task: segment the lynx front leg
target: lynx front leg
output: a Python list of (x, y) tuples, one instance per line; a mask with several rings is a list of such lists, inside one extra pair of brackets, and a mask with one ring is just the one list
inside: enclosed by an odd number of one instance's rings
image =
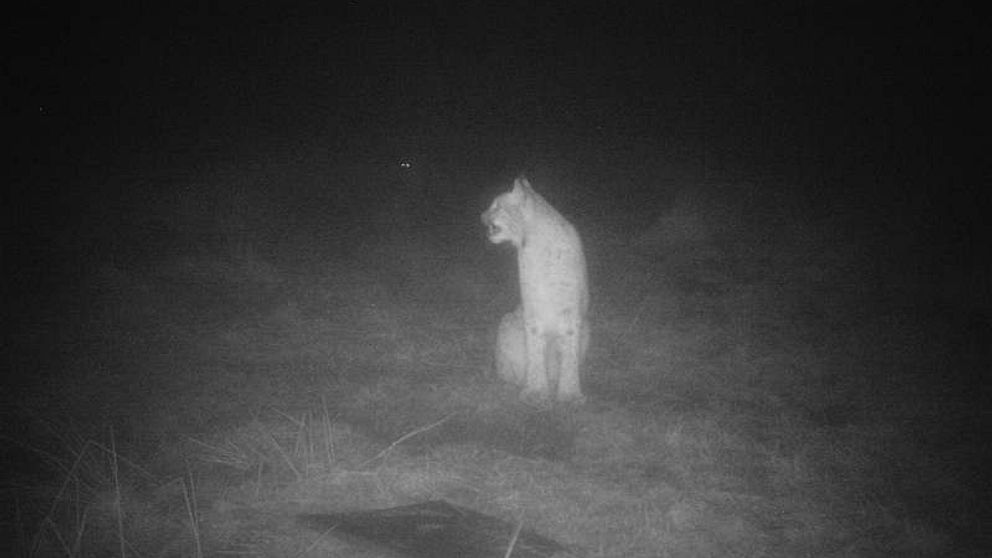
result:
[(545, 359), (547, 345), (545, 337), (537, 326), (527, 325), (525, 328), (527, 361), (526, 366), (526, 385), (521, 395), (521, 399), (528, 401), (542, 400), (550, 396)]
[(557, 386), (557, 401), (582, 403), (586, 400), (581, 391), (579, 369), (582, 359), (584, 330), (580, 327), (573, 327), (562, 333), (559, 342), (560, 351), (559, 362), (559, 372)]

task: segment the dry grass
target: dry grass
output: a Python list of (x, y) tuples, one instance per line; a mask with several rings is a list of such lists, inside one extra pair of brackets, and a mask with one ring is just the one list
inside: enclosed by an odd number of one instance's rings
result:
[[(481, 270), (507, 262), (430, 251), (429, 243), (372, 245), (354, 257), (327, 260), (303, 270), (256, 262), (244, 249), (228, 265), (214, 259), (195, 266), (197, 255), (166, 263), (156, 271), (99, 277), (88, 287), (93, 300), (111, 301), (87, 342), (111, 348), (90, 353), (64, 377), (63, 390), (32, 392), (19, 407), (7, 405), (4, 418), (5, 513), (2, 536), (15, 556), (198, 556), (228, 554), (266, 556), (388, 556), (362, 541), (302, 529), (291, 521), (294, 514), (376, 509), (441, 498), (548, 536), (587, 557), (690, 556), (910, 556), (979, 555), (978, 506), (967, 443), (935, 445), (928, 432), (955, 432), (969, 412), (956, 399), (926, 390), (940, 361), (919, 345), (915, 328), (897, 308), (871, 307), (856, 275), (835, 272), (852, 261), (811, 239), (765, 246), (733, 229), (707, 229), (709, 221), (688, 206), (658, 225), (693, 241), (691, 251), (643, 237), (635, 245), (588, 233), (596, 304), (593, 345), (586, 380), (592, 403), (580, 408), (535, 408), (518, 403), (514, 390), (486, 377), (494, 317), (513, 303), (513, 289)], [(131, 368), (121, 371), (92, 366), (124, 351)], [(502, 555), (513, 555), (511, 538)]]

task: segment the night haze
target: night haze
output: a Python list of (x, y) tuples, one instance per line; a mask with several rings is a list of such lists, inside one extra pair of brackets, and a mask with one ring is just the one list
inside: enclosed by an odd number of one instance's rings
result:
[[(972, 8), (957, 4), (881, 6), (667, 2), (650, 4), (434, 2), (185, 3), (26, 8), (6, 21), (5, 130), (9, 145), (2, 246), (6, 315), (2, 469), (13, 504), (4, 506), (0, 534), (20, 556), (48, 556), (74, 540), (76, 555), (215, 554), (246, 544), (258, 555), (418, 556), (449, 543), (378, 541), (384, 529), (359, 529), (339, 537), (270, 521), (300, 514), (346, 514), (445, 500), (479, 523), (492, 516), (492, 545), (469, 555), (504, 556), (520, 524), (524, 538), (587, 556), (981, 556), (990, 550), (985, 462), (989, 425), (992, 303), (987, 216), (992, 208), (978, 161), (980, 76), (989, 73)], [(479, 215), (521, 175), (578, 230), (588, 266), (591, 342), (581, 369), (584, 405), (526, 401), (492, 373), (499, 320), (522, 300), (513, 249), (490, 244)], [(545, 556), (539, 545), (511, 555)]]

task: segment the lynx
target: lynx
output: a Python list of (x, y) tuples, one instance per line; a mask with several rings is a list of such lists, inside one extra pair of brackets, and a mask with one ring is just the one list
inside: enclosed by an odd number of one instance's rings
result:
[(520, 307), (503, 318), (499, 330), (497, 345), (497, 373), (508, 381), (523, 386), (521, 397), (526, 400), (584, 401), (579, 372), (589, 342), (587, 270), (581, 240), (575, 228), (534, 189), (525, 177), (515, 179), (512, 190), (497, 197), (482, 215), (482, 222), (487, 227), (489, 240), (495, 244), (507, 242), (513, 245), (517, 254), (521, 300)]

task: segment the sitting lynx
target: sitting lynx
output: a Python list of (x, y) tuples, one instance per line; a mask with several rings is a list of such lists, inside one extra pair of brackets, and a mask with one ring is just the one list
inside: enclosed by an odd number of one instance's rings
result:
[(494, 243), (510, 242), (516, 248), (522, 306), (502, 318), (497, 343), (497, 373), (506, 380), (524, 387), (522, 398), (530, 400), (553, 399), (576, 402), (585, 401), (580, 386), (579, 368), (588, 346), (589, 330), (587, 318), (588, 296), (586, 265), (581, 241), (574, 227), (533, 189), (526, 178), (520, 177), (514, 181), (513, 190), (497, 197), (482, 217), (482, 222), (487, 226), (489, 239)]

